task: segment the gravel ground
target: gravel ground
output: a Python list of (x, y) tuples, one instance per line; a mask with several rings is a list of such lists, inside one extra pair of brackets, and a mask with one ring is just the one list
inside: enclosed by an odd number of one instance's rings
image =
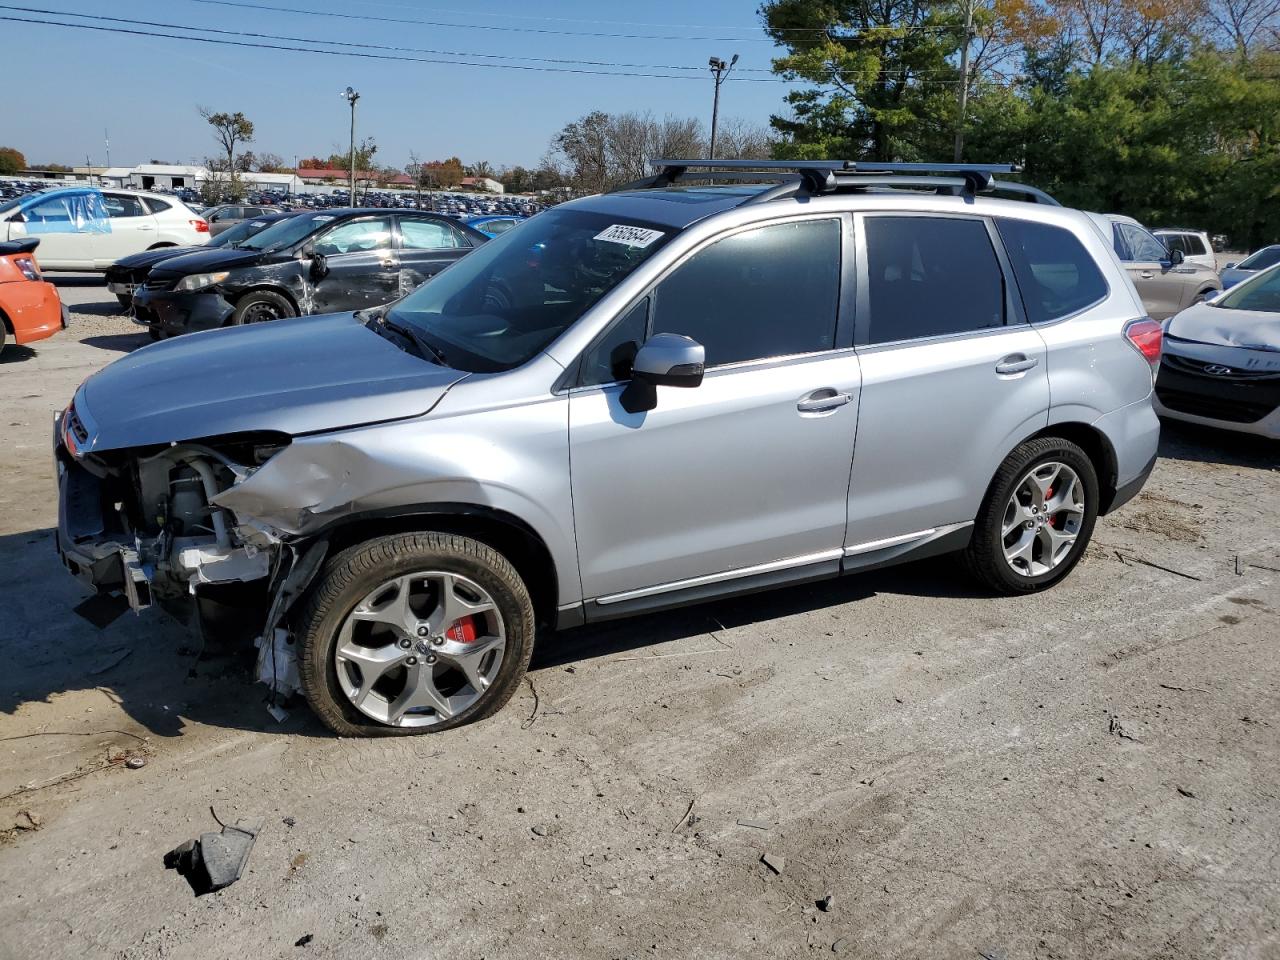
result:
[[(195, 637), (159, 616), (125, 617), (99, 631), (71, 612), (84, 595), (56, 563), (50, 538), (56, 511), (48, 448), (49, 419), (88, 372), (145, 342), (98, 286), (61, 282), (75, 315), (69, 332), (0, 358), (0, 401), (6, 409), (0, 515), (3, 680), (0, 684), (0, 958), (51, 957), (529, 957), (714, 957), (1263, 958), (1280, 956), (1280, 473), (1274, 444), (1169, 427), (1147, 492), (1099, 525), (1087, 559), (1064, 585), (1032, 598), (992, 599), (973, 589), (945, 559), (543, 638), (527, 685), (497, 718), (440, 736), (376, 742), (333, 739), (298, 705), (282, 724), (269, 717), (242, 650), (211, 645), (201, 656)], [(243, 879), (199, 900), (160, 860), (178, 842), (216, 828), (220, 819), (259, 818), (264, 826)]]

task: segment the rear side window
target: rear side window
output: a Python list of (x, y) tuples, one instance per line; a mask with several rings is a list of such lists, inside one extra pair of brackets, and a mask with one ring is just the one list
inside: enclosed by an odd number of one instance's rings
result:
[(1170, 252), (1175, 251), (1180, 251), (1185, 254), (1190, 253), (1186, 236), (1179, 234), (1161, 234), (1157, 237), (1166, 247)]
[(1004, 280), (985, 222), (976, 219), (872, 216), (865, 218), (867, 254), (869, 323), (866, 342), (873, 344), (947, 335), (1004, 326)]
[(707, 366), (829, 350), (834, 346), (841, 263), (841, 221), (834, 219), (776, 224), (749, 230), (722, 239), (692, 256), (656, 288), (653, 333), (669, 332), (690, 336), (705, 347)]
[(1194, 234), (1187, 234), (1183, 236), (1184, 242), (1184, 253), (1188, 255), (1205, 255), (1210, 252), (1206, 246), (1204, 239), (1198, 235)]
[(997, 220), (997, 226), (1012, 265), (1028, 318), (1032, 323), (1054, 320), (1077, 312), (1103, 299), (1109, 291), (1106, 282), (1093, 259), (1070, 231), (1055, 226), (1019, 220)]
[(139, 198), (127, 195), (104, 194), (104, 204), (111, 219), (140, 217), (147, 216), (147, 211)]
[(149, 197), (144, 201), (153, 214), (170, 209), (172, 204), (166, 201), (155, 198)]
[(455, 248), (467, 245), (461, 239), (456, 231), (446, 224), (433, 220), (421, 220), (402, 218), (400, 222), (402, 242), (405, 249), (428, 249)]

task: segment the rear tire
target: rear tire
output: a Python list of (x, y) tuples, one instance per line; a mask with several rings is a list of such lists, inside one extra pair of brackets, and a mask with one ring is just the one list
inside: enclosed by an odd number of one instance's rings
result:
[(1068, 440), (1053, 436), (1026, 441), (1013, 451), (997, 471), (977, 517), (972, 538), (961, 559), (971, 575), (998, 594), (1017, 595), (1047, 589), (1066, 577), (1083, 556), (1096, 522), (1100, 499), (1096, 468), (1082, 448)]
[(294, 317), (298, 315), (292, 303), (284, 295), (268, 290), (250, 291), (238, 301), (230, 320), (230, 325), (242, 325)]
[(130, 295), (122, 294), (116, 294), (116, 297), (122, 308), (127, 312), (132, 309), (132, 298)]
[[(438, 732), (491, 716), (511, 698), (528, 668), (534, 645), (535, 617), (528, 590), (511, 563), (493, 548), (463, 536), (428, 532), (379, 537), (354, 546), (328, 560), (295, 622), (300, 683), (307, 701), (320, 720), (337, 735), (348, 737), (391, 736)], [(443, 595), (414, 595), (414, 607), (409, 609), (410, 592), (438, 577), (454, 578), (491, 609), (484, 634), (501, 635), (503, 642), (483, 681), (468, 681), (446, 697), (451, 711), (447, 716), (425, 699), (416, 701), (397, 726), (374, 715), (393, 713), (394, 704), (408, 693), (412, 677), (444, 671), (443, 682), (427, 681), (437, 694), (448, 688), (454, 655), (468, 653), (466, 642), (455, 642), (449, 623), (437, 622), (436, 612), (445, 610)], [(423, 626), (432, 621), (429, 634), (398, 629), (404, 615), (382, 613), (399, 603)], [(340, 655), (353, 647), (361, 652), (372, 651), (384, 659)], [(368, 684), (369, 690), (362, 699), (351, 688)], [(401, 664), (415, 657), (414, 673)], [(369, 678), (364, 677), (365, 662), (373, 664)], [(360, 636), (355, 627), (377, 628)], [(389, 601), (373, 600), (389, 591)], [(405, 583), (403, 599), (396, 593)], [(486, 668), (474, 665), (477, 674)]]

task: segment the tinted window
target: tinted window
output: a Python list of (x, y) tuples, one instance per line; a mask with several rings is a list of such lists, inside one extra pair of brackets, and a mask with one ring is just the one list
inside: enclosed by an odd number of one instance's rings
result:
[(649, 298), (646, 297), (603, 334), (584, 354), (579, 379), (579, 385), (596, 385), (628, 379), (631, 375), (632, 363), (639, 347), (646, 338), (649, 307)]
[(456, 232), (446, 224), (438, 221), (407, 219), (401, 218), (402, 245), (407, 249), (426, 249), (453, 248), (464, 246)]
[(512, 220), (494, 220), (483, 225), (484, 231), (496, 236), (509, 230), (517, 224)]
[(133, 196), (110, 194), (104, 194), (104, 204), (109, 216), (114, 219), (146, 216), (147, 212), (140, 200)]
[(1183, 236), (1184, 244), (1184, 253), (1188, 255), (1205, 255), (1210, 252), (1201, 236), (1194, 234), (1187, 234)]
[(388, 220), (379, 218), (353, 221), (344, 223), (327, 232), (317, 239), (315, 246), (316, 253), (326, 256), (386, 249), (391, 246), (391, 228)]
[(653, 332), (672, 332), (688, 336), (705, 346), (707, 366), (764, 358), (827, 350), (833, 348), (839, 290), (841, 250), (839, 220), (822, 220), (772, 225), (732, 235), (695, 254), (657, 287)]
[(157, 213), (171, 208), (172, 204), (166, 201), (154, 198), (146, 198), (146, 204), (152, 213)]
[(919, 217), (875, 217), (865, 219), (868, 269), (869, 326), (867, 340), (871, 344), (952, 334), (1001, 326), (1005, 323), (1003, 276), (984, 221), (979, 220)]
[(1185, 236), (1178, 234), (1161, 234), (1158, 238), (1170, 252), (1179, 250), (1185, 254), (1189, 252)]
[(1258, 251), (1236, 265), (1238, 268), (1248, 270), (1261, 270), (1280, 262), (1280, 246), (1271, 246)]
[(1130, 250), (1130, 262), (1159, 262), (1168, 258), (1168, 252), (1162, 243), (1144, 229), (1127, 223), (1121, 223), (1119, 227), (1125, 238), (1126, 244)]
[(1107, 285), (1091, 256), (1070, 231), (1049, 225), (1017, 220), (998, 220), (997, 225), (1015, 274), (1028, 318), (1033, 322), (1048, 321), (1074, 313), (1102, 299), (1107, 293)]

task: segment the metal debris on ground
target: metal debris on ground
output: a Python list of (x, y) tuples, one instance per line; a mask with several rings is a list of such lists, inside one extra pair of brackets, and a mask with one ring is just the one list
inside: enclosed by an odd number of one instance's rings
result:
[(1189, 790), (1179, 786), (1176, 789), (1178, 793), (1184, 797), (1195, 799), (1196, 798), (1196, 794)]
[(773, 873), (781, 875), (785, 868), (785, 858), (767, 851), (761, 855), (761, 862), (765, 864)]
[(296, 941), (294, 945), (300, 947), (307, 946), (314, 939), (313, 934), (305, 934)]
[(223, 825), (220, 832), (206, 832), (196, 839), (187, 841), (165, 855), (164, 862), (165, 869), (174, 869), (187, 880), (194, 893), (198, 896), (224, 888), (239, 879), (245, 867), (257, 836), (261, 828), (260, 823), (247, 823), (243, 821), (234, 825)]
[(740, 826), (763, 830), (771, 830), (772, 824), (764, 821), (739, 819), (735, 822)]

